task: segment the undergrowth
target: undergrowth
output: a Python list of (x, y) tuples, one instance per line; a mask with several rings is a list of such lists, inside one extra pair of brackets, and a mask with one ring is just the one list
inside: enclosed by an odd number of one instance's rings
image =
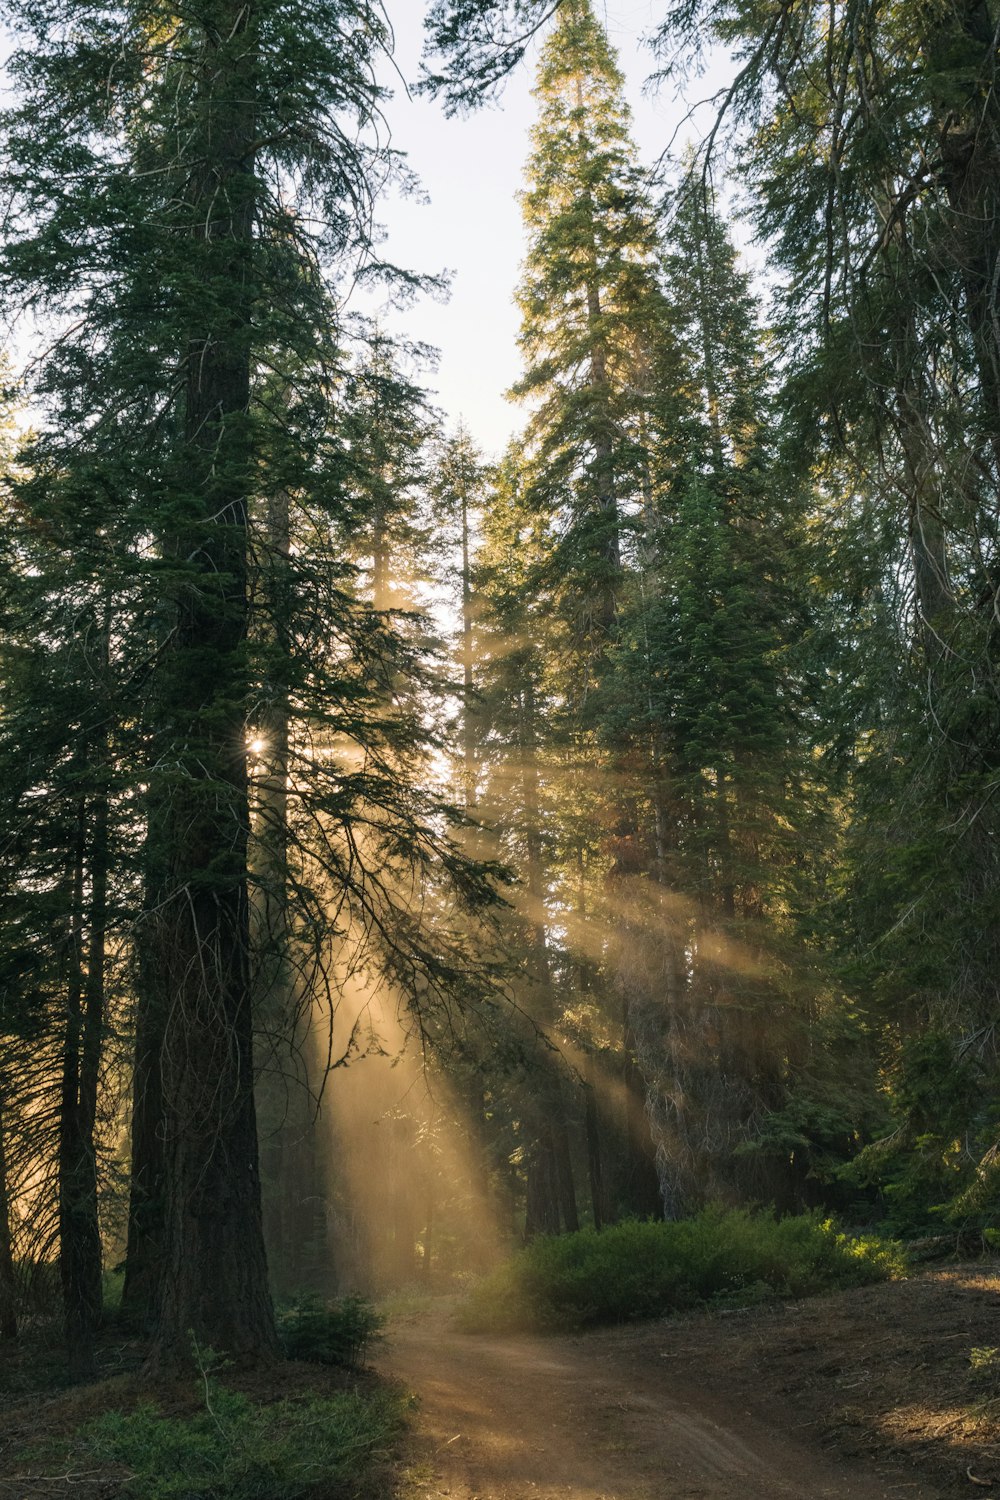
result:
[(279, 1338), (287, 1358), (338, 1366), (355, 1367), (361, 1363), (369, 1345), (380, 1337), (385, 1319), (370, 1302), (360, 1297), (350, 1296), (331, 1302), (324, 1302), (313, 1296), (301, 1298), (291, 1306), (278, 1312), (277, 1319)]
[(93, 1458), (122, 1465), (129, 1473), (124, 1492), (133, 1500), (275, 1500), (299, 1500), (334, 1493), (352, 1494), (388, 1452), (402, 1423), (403, 1399), (393, 1393), (346, 1393), (261, 1405), (210, 1382), (206, 1387), (205, 1409), (190, 1417), (166, 1416), (150, 1403), (130, 1413), (108, 1412), (84, 1430), (85, 1447)]
[(980, 1408), (994, 1414), (1000, 1404), (1000, 1349), (993, 1347), (973, 1347), (970, 1351), (970, 1376), (972, 1386), (979, 1400)]
[(610, 1228), (537, 1239), (476, 1286), (458, 1312), (459, 1327), (468, 1332), (565, 1329), (655, 1317), (707, 1304), (745, 1304), (776, 1298), (798, 1298), (826, 1290), (856, 1286), (904, 1274), (907, 1265), (900, 1245), (876, 1237), (850, 1237), (818, 1213), (778, 1219), (773, 1213), (713, 1209), (679, 1222), (631, 1221)]

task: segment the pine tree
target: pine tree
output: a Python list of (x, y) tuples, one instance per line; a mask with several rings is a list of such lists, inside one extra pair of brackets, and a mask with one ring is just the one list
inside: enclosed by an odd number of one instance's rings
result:
[(733, 1157), (735, 1147), (752, 1145), (752, 1121), (782, 1106), (797, 1023), (790, 1008), (797, 989), (785, 916), (805, 811), (805, 744), (798, 726), (805, 684), (796, 648), (806, 622), (805, 594), (795, 552), (802, 508), (797, 484), (780, 466), (769, 436), (769, 402), (754, 303), (706, 189), (692, 184), (672, 206), (664, 265), (664, 292), (670, 308), (674, 363), (659, 368), (660, 399), (674, 414), (668, 441), (652, 455), (650, 501), (641, 557), (617, 653), (619, 734), (629, 735), (648, 768), (642, 776), (649, 884), (644, 898), (620, 856), (618, 901), (648, 910), (648, 931), (630, 933), (634, 982), (646, 999), (635, 1004), (636, 1028), (645, 1070), (660, 1076), (651, 1101), (661, 1123), (660, 1164), (672, 1212), (706, 1194), (780, 1195), (791, 1190), (778, 1180), (739, 1184), (740, 1168), (752, 1174), (753, 1157)]
[[(515, 392), (533, 406), (527, 423), (523, 485), (526, 504), (539, 513), (549, 544), (532, 586), (562, 622), (562, 638), (549, 665), (562, 733), (579, 754), (603, 759), (611, 791), (603, 806), (604, 842), (597, 863), (636, 843), (635, 804), (625, 769), (631, 732), (614, 730), (614, 652), (637, 546), (649, 511), (652, 455), (663, 442), (662, 369), (672, 358), (668, 315), (656, 275), (657, 225), (632, 145), (620, 71), (589, 4), (564, 4), (541, 56), (537, 92), (541, 107), (523, 202), (529, 240), (525, 279), (519, 292), (526, 371)], [(614, 961), (609, 950), (599, 957), (620, 997), (629, 1161), (618, 1197), (642, 1213), (656, 1212), (660, 1198), (644, 1104), (645, 1085), (636, 1055), (630, 988), (613, 979)]]
[(427, 516), (421, 514), (427, 483), (427, 449), (436, 424), (425, 393), (406, 372), (428, 351), (408, 348), (376, 326), (370, 331), (359, 357), (345, 373), (339, 429), (346, 459), (345, 486), (345, 529), (352, 539), (352, 554), (364, 571), (366, 591), (375, 610), (403, 612), (417, 609), (416, 582), (426, 574)]
[[(789, 353), (783, 403), (799, 457), (841, 480), (842, 493), (823, 492), (821, 514), (832, 535), (827, 589), (844, 605), (836, 628), (844, 642), (865, 641), (865, 657), (848, 649), (857, 675), (851, 706), (856, 741), (847, 903), (837, 938), (845, 971), (861, 996), (882, 996), (883, 1070), (901, 1100), (921, 1094), (923, 1064), (939, 1050), (899, 1049), (901, 1029), (949, 1039), (953, 1062), (937, 1072), (945, 1095), (973, 1057), (982, 1098), (997, 1096), (996, 1054), (987, 1037), (993, 1006), (997, 888), (991, 791), (998, 716), (995, 515), (997, 460), (997, 118), (995, 16), (981, 3), (882, 8), (863, 19), (852, 5), (780, 5), (762, 27), (756, 7), (709, 3), (678, 7), (664, 23), (664, 45), (723, 35), (743, 58), (731, 115), (755, 126), (742, 160), (784, 280), (779, 336)], [(939, 1184), (953, 1174), (947, 1153), (958, 1126), (943, 1095), (940, 1115), (950, 1123), (933, 1150)], [(977, 1105), (968, 1115), (967, 1132), (988, 1157), (994, 1140)], [(922, 1112), (896, 1135), (912, 1144), (926, 1135)], [(908, 1083), (906, 1057), (916, 1059), (917, 1075)], [(845, 740), (843, 724), (830, 726), (831, 739)], [(850, 576), (860, 563), (866, 591)]]
[[(261, 1230), (253, 1088), (254, 932), (251, 922), (251, 781), (248, 751), (259, 716), (289, 708), (287, 767), (271, 762), (271, 780), (289, 829), (284, 883), (292, 918), (289, 953), (316, 993), (335, 999), (334, 950), (347, 908), (375, 968), (428, 1010), (482, 992), (454, 905), (431, 936), (417, 914), (427, 887), (443, 885), (474, 907), (492, 899), (485, 875), (460, 855), (439, 800), (407, 776), (427, 736), (417, 707), (385, 714), (386, 689), (400, 671), (425, 678), (419, 651), (358, 597), (343, 559), (348, 514), (343, 459), (331, 419), (339, 372), (330, 278), (369, 253), (367, 208), (378, 147), (367, 143), (379, 96), (371, 61), (389, 37), (378, 7), (335, 1), (294, 22), (269, 0), (248, 7), (219, 0), (195, 18), (119, 5), (101, 18), (11, 6), (26, 42), (13, 63), (21, 99), (7, 115), (6, 187), (24, 210), (0, 257), (5, 291), (65, 319), (65, 333), (38, 367), (41, 421), (19, 523), (27, 535), (46, 525), (45, 507), (62, 502), (110, 614), (110, 678), (127, 689), (132, 741), (119, 769), (134, 796), (130, 834), (115, 840), (108, 887), (121, 890), (135, 844), (143, 846), (142, 910), (133, 926), (137, 982), (131, 1214), (127, 1283), (132, 1310), (153, 1321), (163, 1357), (186, 1353), (190, 1334), (240, 1356), (275, 1349)], [(287, 500), (289, 548), (264, 520)], [(332, 738), (355, 747), (346, 765), (315, 751)], [(74, 610), (69, 592), (49, 601), (55, 614)], [(352, 831), (360, 818), (367, 832), (363, 854)], [(71, 688), (85, 696), (84, 660)], [(80, 908), (64, 895), (65, 921)]]
[[(101, 1317), (102, 1266), (98, 1211), (101, 1135), (100, 1085), (107, 1033), (118, 1019), (114, 948), (135, 910), (135, 866), (128, 850), (137, 809), (128, 771), (136, 765), (136, 743), (124, 703), (126, 682), (136, 669), (125, 586), (107, 570), (107, 548), (115, 524), (83, 473), (52, 471), (42, 450), (27, 446), (20, 470), (8, 475), (5, 510), (8, 524), (0, 577), (5, 641), (2, 662), (5, 706), (0, 729), (0, 773), (4, 787), (3, 854), (5, 898), (6, 1030), (12, 1057), (3, 1065), (8, 1157), (14, 1177), (23, 1180), (23, 1151), (30, 1145), (37, 1154), (35, 1215), (43, 1238), (51, 1209), (59, 1223), (59, 1259), (71, 1367), (80, 1375), (90, 1368), (93, 1337)], [(116, 889), (110, 889), (111, 839), (121, 842)], [(32, 1056), (29, 1078), (16, 1076)], [(105, 523), (92, 535), (87, 526), (100, 518)]]
[(576, 1229), (579, 1221), (571, 1136), (572, 1088), (561, 1057), (550, 1050), (565, 1043), (561, 974), (565, 966), (552, 910), (558, 810), (554, 807), (549, 753), (551, 706), (546, 657), (553, 644), (532, 594), (532, 580), (543, 552), (541, 528), (524, 501), (520, 456), (515, 447), (493, 473), (474, 572), (476, 592), (476, 653), (479, 664), (479, 765), (482, 787), (478, 813), (497, 844), (497, 853), (520, 878), (503, 936), (514, 971), (515, 1000), (529, 1026), (519, 1040), (522, 1059), (511, 1081), (520, 1166), (524, 1180), (525, 1237)]
[(526, 498), (547, 517), (553, 544), (549, 580), (556, 603), (572, 615), (581, 675), (573, 690), (579, 701), (587, 695), (602, 649), (614, 627), (619, 600), (625, 528), (640, 492), (643, 465), (642, 422), (649, 395), (647, 375), (649, 335), (663, 313), (655, 278), (655, 223), (630, 140), (622, 77), (605, 35), (586, 0), (567, 0), (542, 51), (535, 92), (540, 107), (522, 202), (528, 241), (524, 279), (517, 295), (522, 318), (519, 342), (527, 365), (514, 393), (531, 406), (526, 435)]
[(441, 442), (434, 464), (433, 505), (434, 515), (455, 538), (458, 560), (451, 570), (457, 589), (460, 612), (460, 637), (458, 649), (462, 683), (461, 724), (460, 732), (462, 797), (466, 811), (471, 813), (477, 803), (477, 690), (474, 661), (474, 637), (476, 622), (473, 569), (477, 521), (484, 510), (487, 472), (482, 455), (463, 424), (459, 423), (455, 433)]

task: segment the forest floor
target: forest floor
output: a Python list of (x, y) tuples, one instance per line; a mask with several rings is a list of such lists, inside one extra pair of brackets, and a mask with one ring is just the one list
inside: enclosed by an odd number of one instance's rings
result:
[[(85, 1437), (89, 1425), (109, 1411), (131, 1412), (150, 1402), (162, 1416), (188, 1421), (203, 1417), (206, 1408), (203, 1378), (191, 1371), (149, 1379), (143, 1372), (144, 1345), (134, 1340), (104, 1336), (98, 1350), (99, 1379), (67, 1386), (61, 1344), (50, 1336), (42, 1340), (29, 1336), (0, 1356), (0, 1500), (124, 1500), (135, 1493), (129, 1483), (129, 1470), (122, 1464), (94, 1456)], [(350, 1370), (290, 1360), (254, 1369), (221, 1368), (219, 1384), (245, 1397), (254, 1407), (267, 1408), (278, 1402), (328, 1401), (346, 1392), (378, 1398), (385, 1392), (386, 1382), (371, 1370)], [(207, 1465), (195, 1441), (181, 1448), (164, 1441), (157, 1494), (183, 1500), (218, 1494), (263, 1500), (286, 1500), (266, 1475), (259, 1483), (236, 1479), (219, 1490), (207, 1488)], [(357, 1480), (325, 1486), (315, 1500), (388, 1500), (397, 1495), (397, 1439), (356, 1462)], [(145, 1481), (139, 1493), (151, 1493)]]
[(995, 1262), (975, 1262), (926, 1271), (905, 1281), (747, 1310), (707, 1313), (562, 1337), (469, 1336), (450, 1327), (452, 1303), (442, 1298), (425, 1311), (393, 1320), (377, 1365), (416, 1393), (420, 1399), (406, 1500), (804, 1500), (934, 1500), (1000, 1491), (1000, 1398), (988, 1406), (970, 1374), (970, 1350), (1000, 1346), (1000, 1275)]
[[(388, 1467), (368, 1477), (368, 1500), (804, 1500), (939, 1500), (1000, 1491), (1000, 1367), (988, 1390), (969, 1372), (972, 1349), (1000, 1349), (1000, 1265), (992, 1260), (937, 1267), (902, 1281), (785, 1304), (704, 1313), (562, 1337), (469, 1336), (451, 1326), (455, 1298), (433, 1299), (394, 1316), (376, 1361), (378, 1370), (416, 1393), (420, 1401), (399, 1487)], [(51, 1495), (100, 1500), (123, 1493), (123, 1477), (84, 1460), (73, 1437), (83, 1424), (110, 1407), (131, 1408), (143, 1393), (138, 1351), (109, 1337), (101, 1352), (101, 1382), (59, 1390), (60, 1349), (25, 1346), (0, 1361), (0, 1500), (47, 1500)], [(341, 1372), (293, 1363), (226, 1381), (257, 1401), (331, 1394), (360, 1380)], [(155, 1392), (165, 1412), (181, 1415), (198, 1410), (199, 1398), (190, 1377)], [(378, 1390), (378, 1376), (364, 1376), (361, 1383)]]

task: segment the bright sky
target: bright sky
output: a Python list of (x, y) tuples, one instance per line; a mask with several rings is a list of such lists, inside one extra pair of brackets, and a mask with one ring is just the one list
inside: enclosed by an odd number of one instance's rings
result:
[[(395, 147), (405, 152), (431, 202), (395, 201), (383, 204), (380, 217), (389, 232), (385, 253), (397, 263), (422, 272), (453, 271), (452, 295), (446, 306), (426, 299), (400, 317), (397, 324), (408, 337), (432, 344), (442, 352), (438, 372), (429, 378), (452, 425), (461, 417), (486, 452), (499, 453), (522, 417), (503, 395), (518, 376), (517, 316), (512, 299), (522, 256), (522, 226), (517, 201), (536, 108), (530, 94), (534, 61), (531, 57), (507, 85), (500, 106), (481, 110), (468, 118), (446, 119), (440, 104), (407, 97), (399, 81), (387, 113)], [(653, 54), (641, 43), (664, 13), (664, 0), (595, 0), (595, 7), (619, 52), (634, 118), (635, 136), (643, 163), (650, 166), (672, 142), (676, 153), (695, 127), (681, 124), (689, 105), (675, 98), (671, 87), (647, 96), (642, 88), (654, 65)], [(424, 6), (419, 0), (388, 0), (387, 8), (397, 36), (397, 65), (407, 81), (418, 76)], [(722, 75), (692, 80), (689, 100), (698, 101), (720, 86)]]
[[(451, 296), (447, 304), (424, 298), (409, 310), (386, 315), (386, 322), (409, 338), (440, 350), (438, 369), (422, 375), (420, 383), (431, 386), (452, 427), (461, 418), (487, 454), (499, 454), (523, 417), (503, 395), (520, 374), (513, 292), (519, 279), (523, 240), (518, 195), (536, 109), (530, 93), (538, 46), (505, 87), (500, 103), (463, 118), (446, 119), (441, 104), (409, 96), (396, 73), (386, 66), (384, 77), (395, 93), (386, 111), (394, 147), (406, 153), (429, 201), (396, 198), (383, 201), (378, 217), (389, 234), (382, 253), (403, 267), (426, 273), (453, 272)], [(652, 165), (669, 146), (675, 155), (712, 119), (710, 106), (699, 111), (696, 122), (684, 122), (691, 104), (706, 98), (726, 82), (726, 63), (690, 83), (687, 100), (676, 98), (672, 86), (651, 94), (643, 89), (656, 60), (643, 42), (663, 16), (667, 0), (594, 0), (595, 8), (620, 56), (642, 163)], [(426, 0), (385, 0), (396, 37), (396, 66), (408, 83), (418, 79)], [(0, 30), (0, 57), (9, 52), (9, 38)], [(379, 311), (366, 299), (356, 305), (368, 313)]]

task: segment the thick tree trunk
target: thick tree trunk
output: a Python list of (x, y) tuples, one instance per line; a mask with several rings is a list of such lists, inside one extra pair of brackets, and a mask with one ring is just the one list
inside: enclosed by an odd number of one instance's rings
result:
[(203, 271), (190, 290), (185, 402), (185, 447), (190, 487), (171, 519), (164, 546), (181, 573), (175, 589), (173, 632), (159, 671), (162, 757), (179, 768), (158, 780), (166, 893), (156, 923), (169, 1006), (164, 1019), (161, 1065), (164, 1109), (164, 1242), (156, 1355), (171, 1358), (187, 1354), (191, 1337), (237, 1356), (272, 1356), (277, 1348), (263, 1240), (253, 1079), (253, 1033), (248, 870), (247, 686), (246, 682), (248, 498), (255, 466), (249, 416), (254, 286), (256, 11), (241, 0), (218, 0), (204, 20), (193, 110), (192, 169), (188, 190), (194, 266)]
[(995, 84), (997, 31), (987, 0), (959, 0), (952, 6), (926, 11), (931, 20), (924, 48), (930, 69), (950, 81), (962, 52), (973, 84), (964, 110), (959, 110), (950, 91), (946, 106), (941, 106), (941, 174), (952, 211), (953, 255), (963, 283), (966, 318), (979, 374), (985, 415), (996, 461), (1000, 464), (1000, 308), (997, 301), (1000, 284), (1000, 101)]
[[(176, 1005), (165, 1027), (162, 1067), (165, 1110), (164, 1170), (164, 1249), (157, 1344), (159, 1352), (169, 1357), (187, 1352), (189, 1335), (236, 1356), (272, 1354), (276, 1348), (262, 1233), (254, 1098), (246, 888), (236, 877), (219, 888), (217, 875), (209, 892), (188, 887), (173, 903), (164, 953)], [(184, 856), (190, 851), (178, 836)]]

